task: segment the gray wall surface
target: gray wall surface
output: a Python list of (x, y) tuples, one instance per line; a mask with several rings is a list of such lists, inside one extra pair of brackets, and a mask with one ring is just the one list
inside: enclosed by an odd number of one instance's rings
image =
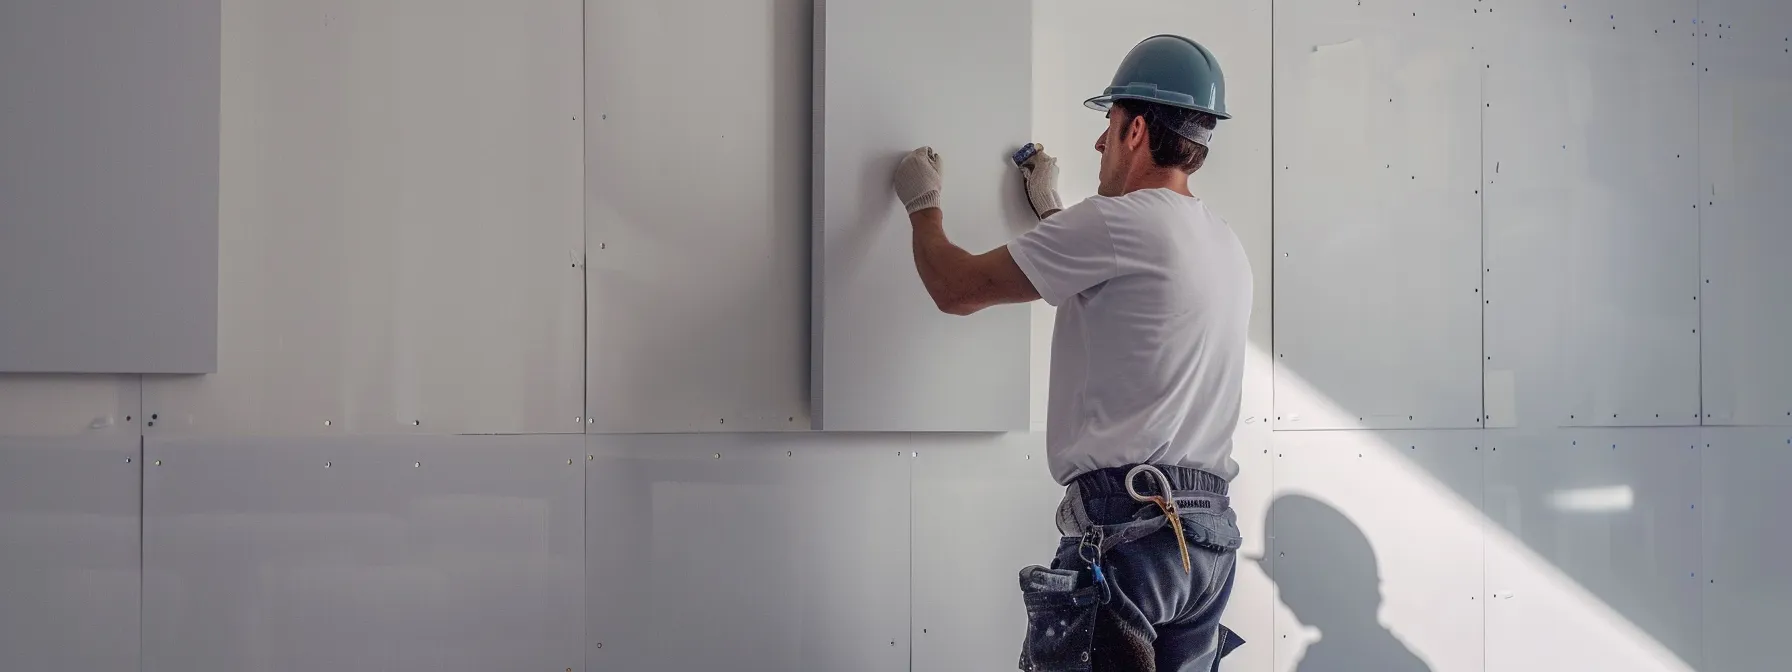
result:
[[(30, 670), (524, 669), (641, 672), (714, 668), (779, 671), (1010, 669), (1024, 625), (1014, 571), (1049, 558), (1056, 540), (1042, 434), (778, 432), (807, 426), (808, 99), (810, 13), (807, 0), (224, 0), (219, 374), (208, 376), (0, 376), (0, 668)], [(1228, 0), (1036, 0), (1032, 6), (1032, 137), (1060, 156), (1067, 201), (1093, 193), (1101, 115), (1081, 107), (1140, 37), (1166, 31), (1200, 38), (1225, 63), (1233, 112), (1193, 188), (1234, 226), (1252, 259), (1258, 292), (1232, 496), (1246, 540), (1227, 622), (1250, 642), (1225, 661), (1226, 672), (1325, 670), (1740, 672), (1780, 669), (1779, 624), (1792, 620), (1787, 474), (1792, 462), (1785, 254), (1792, 137), (1775, 123), (1792, 96), (1792, 6), (1778, 0), (1364, 2), (1274, 2)], [(1037, 429), (1052, 311), (1034, 305), (1030, 378)], [(648, 68), (627, 68), (695, 35), (703, 46)], [(741, 76), (705, 89), (679, 77), (698, 68)], [(730, 100), (732, 117), (709, 120), (709, 92)], [(1631, 108), (1675, 94), (1671, 113)], [(1479, 67), (1479, 86), (1449, 79)]]

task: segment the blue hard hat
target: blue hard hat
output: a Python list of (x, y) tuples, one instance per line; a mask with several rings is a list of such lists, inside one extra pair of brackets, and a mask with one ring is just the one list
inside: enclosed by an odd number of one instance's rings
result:
[(1209, 50), (1188, 38), (1174, 35), (1158, 35), (1143, 40), (1130, 51), (1119, 66), (1111, 84), (1101, 95), (1087, 100), (1085, 104), (1093, 109), (1107, 111), (1115, 100), (1138, 100), (1158, 103), (1212, 114), (1221, 119), (1231, 118), (1225, 109), (1225, 88), (1223, 74), (1217, 60)]

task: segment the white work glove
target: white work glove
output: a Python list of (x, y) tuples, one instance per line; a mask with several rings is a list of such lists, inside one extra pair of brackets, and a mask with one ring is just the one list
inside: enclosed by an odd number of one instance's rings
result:
[(910, 152), (903, 157), (894, 175), (894, 190), (909, 214), (932, 208), (939, 208), (942, 182), (941, 157), (929, 147), (921, 147)]
[(1027, 197), (1037, 217), (1043, 219), (1050, 214), (1063, 209), (1062, 203), (1057, 191), (1058, 173), (1057, 160), (1040, 149), (1020, 165)]

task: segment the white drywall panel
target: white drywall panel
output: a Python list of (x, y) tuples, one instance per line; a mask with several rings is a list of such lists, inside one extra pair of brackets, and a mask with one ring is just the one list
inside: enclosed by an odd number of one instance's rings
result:
[(675, 434), (588, 436), (587, 505), (588, 660), (591, 669), (621, 672), (718, 669), (769, 672), (796, 670), (906, 671), (910, 669), (910, 469), (915, 457), (906, 437), (818, 434)]
[(104, 435), (137, 437), (140, 432), (141, 376), (30, 374), (0, 374), (0, 437), (56, 437)]
[(7, 670), (136, 670), (139, 653), (140, 538), (139, 533), (139, 437), (115, 435), (103, 437), (44, 439), (0, 439), (0, 593), (0, 658)]
[(221, 207), (220, 372), (207, 378), (151, 379), (144, 390), (152, 434), (181, 436), (567, 432), (582, 431), (583, 325), (581, 110), (581, 6), (577, 0), (519, 3), (500, 0), (302, 3), (238, 0), (224, 8)]
[(943, 156), (945, 226), (954, 243), (976, 254), (1004, 244), (1034, 220), (1010, 154), (1031, 139), (1031, 0), (954, 1), (817, 0), (815, 20), (811, 413), (818, 429), (894, 431), (1003, 431), (1028, 429), (1029, 311), (1024, 305), (997, 306), (964, 318), (940, 312), (921, 284), (914, 264), (910, 226), (890, 183), (902, 154), (929, 145)]
[(1000, 437), (921, 437), (914, 442), (912, 497), (912, 604), (913, 670), (1010, 669), (1019, 655), (1026, 629), (1026, 617), (1017, 579), (1020, 569), (1030, 565), (1050, 565), (1060, 539), (1054, 517), (1065, 490), (1052, 479), (1046, 464), (1043, 434), (1013, 434)]
[(1786, 512), (1792, 510), (1792, 491), (1785, 487), (1785, 475), (1792, 472), (1792, 431), (1785, 428), (1725, 428), (1704, 430), (1706, 445), (1702, 446), (1703, 573), (1704, 672), (1739, 672), (1774, 669), (1784, 665), (1784, 626), (1792, 617), (1792, 581), (1786, 577), (1786, 558), (1792, 554), (1792, 523), (1788, 523)]
[(1408, 432), (1285, 432), (1274, 434), (1275, 497), (1269, 506), (1270, 568), (1284, 612), (1277, 616), (1273, 670), (1481, 670), (1483, 661), (1483, 520), (1480, 514), (1483, 452), (1480, 431), (1412, 431)]
[(1692, 425), (1699, 414), (1699, 211), (1696, 207), (1698, 171), (1697, 98), (1696, 0), (1583, 0), (1566, 4), (1553, 0), (1504, 1), (1486, 21), (1486, 155), (1484, 160), (1487, 422), (1493, 427)]
[(812, 1), (664, 0), (659, 1), (591, 0), (585, 7), (587, 225), (588, 236), (588, 419), (594, 432), (742, 431), (808, 428), (808, 291)]
[(1316, 394), (1276, 395), (1278, 429), (1403, 428), (1464, 428), (1481, 426), (1480, 185), (1481, 56), (1476, 47), (1474, 2), (1415, 0), (1369, 3), (1293, 0), (1275, 4), (1275, 346), (1277, 384), (1300, 380)]
[(539, 436), (147, 441), (144, 458), (143, 670), (548, 670), (583, 669), (584, 454), (581, 436)]
[(1792, 130), (1786, 127), (1787, 110), (1792, 108), (1792, 5), (1781, 0), (1703, 0), (1700, 4), (1700, 124), (1704, 182), (1701, 186), (1703, 274), (1703, 352), (1706, 425), (1792, 425), (1792, 312), (1792, 266), (1783, 259), (1792, 245)]
[(1485, 510), (1491, 522), (1486, 547), (1486, 647), (1489, 672), (1553, 669), (1689, 672), (1701, 663), (1700, 585), (1705, 581), (1696, 540), (1700, 533), (1700, 429), (1684, 429), (1603, 429), (1488, 432)]
[(217, 368), (218, 270), (220, 0), (10, 0), (0, 5), (0, 146), (0, 317), (0, 372), (205, 373)]

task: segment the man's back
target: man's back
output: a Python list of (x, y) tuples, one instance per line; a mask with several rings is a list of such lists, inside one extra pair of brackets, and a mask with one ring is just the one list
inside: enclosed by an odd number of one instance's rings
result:
[(1226, 118), (1223, 77), (1213, 53), (1185, 36), (1157, 35), (1144, 39), (1126, 55), (1109, 87), (1083, 104), (1105, 113), (1108, 123), (1093, 145), (1101, 156), (1097, 193), (1103, 195), (1064, 210), (1056, 188), (1057, 163), (1035, 143), (1014, 154), (1030, 205), (1044, 221), (1003, 248), (976, 255), (952, 244), (945, 234), (940, 155), (925, 146), (902, 157), (892, 181), (910, 220), (917, 273), (941, 311), (965, 316), (991, 306), (1042, 299), (1059, 308), (1052, 359), (1047, 441), (1054, 478), (1067, 486), (1055, 519), (1062, 537), (1051, 567), (1029, 566), (1019, 576), (1029, 621), (1020, 662), (1023, 669), (1083, 669), (1119, 650), (1164, 672), (1205, 672), (1242, 642), (1220, 623), (1236, 575), (1236, 552), (1243, 541), (1227, 494), (1238, 469), (1231, 457), (1231, 437), (1237, 423), (1253, 290), (1249, 263), (1235, 234), (1189, 191), (1189, 179), (1206, 164), (1214, 128)]
[(1054, 477), (1063, 484), (1090, 470), (1139, 463), (1194, 467), (1230, 479), (1238, 470), (1229, 453), (1239, 413), (1244, 361), (1253, 292), (1249, 263), (1234, 232), (1200, 200), (1164, 189), (1146, 189), (1115, 198), (1095, 197), (1057, 214), (1011, 244), (1008, 249), (1047, 302), (1059, 307), (1052, 351), (1047, 448)]

